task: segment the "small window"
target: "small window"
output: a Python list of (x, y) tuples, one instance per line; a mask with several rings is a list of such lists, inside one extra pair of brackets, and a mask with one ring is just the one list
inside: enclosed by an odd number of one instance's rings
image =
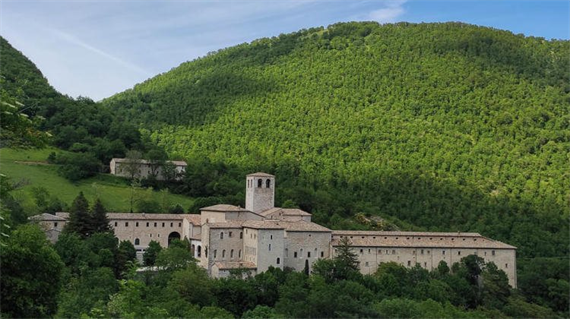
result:
[(396, 251), (394, 250), (392, 250), (392, 254), (396, 254)]
[(422, 256), (424, 254), (424, 250), (422, 248), (421, 252)]
[(163, 227), (165, 227), (165, 223), (163, 221), (162, 226)]
[(271, 251), (271, 244), (268, 245), (268, 250)]
[(214, 250), (214, 254), (213, 257), (216, 258), (217, 256), (217, 250)]
[(134, 245), (140, 245), (140, 241), (137, 237), (134, 242)]
[(311, 257), (311, 253), (309, 252), (307, 252), (307, 257), (310, 258)]
[(273, 239), (273, 235), (270, 235), (270, 239), (272, 240)]
[(408, 261), (407, 264), (409, 266), (411, 266), (411, 261)]
[(223, 239), (224, 238), (223, 233), (222, 231), (220, 234), (220, 239)]
[(271, 183), (270, 179), (267, 179), (266, 182), (266, 188), (270, 188), (271, 184)]
[(171, 221), (170, 226), (171, 227), (173, 227), (173, 223)]
[(365, 266), (368, 267), (369, 267), (369, 262), (365, 262)]
[(234, 251), (233, 248), (230, 252), (230, 258), (232, 258), (233, 260), (234, 256)]
[(158, 235), (156, 236), (160, 238), (160, 234), (156, 234)]
[(232, 238), (232, 234), (231, 230), (228, 234), (228, 237), (231, 238)]
[(150, 235), (148, 236), (152, 238), (152, 234), (148, 234)]
[(427, 262), (424, 262), (424, 267), (427, 268)]
[(321, 251), (321, 258), (324, 258), (324, 251)]
[(125, 222), (125, 227), (128, 227), (129, 225), (129, 223), (127, 222)]
[(208, 248), (206, 247), (204, 251), (205, 256), (207, 259), (208, 255)]
[(118, 225), (117, 221), (116, 223), (115, 221), (114, 226), (117, 227)]
[(297, 252), (294, 252), (294, 258), (297, 258)]
[(241, 258), (241, 250), (239, 250), (238, 253), (238, 258)]
[(155, 227), (157, 227), (157, 223), (155, 221), (154, 226)]
[(135, 225), (137, 227), (139, 227), (139, 222), (136, 222)]
[(58, 227), (58, 223), (56, 222), (54, 222), (54, 227), (57, 228)]
[(445, 255), (445, 250), (443, 250), (442, 253), (442, 255)]
[(257, 187), (260, 188), (262, 187), (262, 179), (258, 179), (258, 183)]
[(280, 263), (280, 259), (281, 258), (277, 257), (276, 262), (277, 265), (281, 264)]
[(360, 249), (360, 254), (363, 254), (363, 249)]
[(461, 255), (461, 251), (457, 251), (459, 252), (456, 254)]
[(242, 239), (243, 239), (243, 232), (240, 232), (239, 238)]
[(492, 250), (492, 256), (495, 256), (495, 250)]
[(222, 253), (222, 258), (225, 258), (225, 250), (223, 250)]
[(508, 263), (505, 263), (505, 268), (508, 268)]
[(178, 227), (182, 227), (182, 223), (178, 223)]
[(147, 222), (146, 225), (146, 227), (149, 227), (149, 222)]

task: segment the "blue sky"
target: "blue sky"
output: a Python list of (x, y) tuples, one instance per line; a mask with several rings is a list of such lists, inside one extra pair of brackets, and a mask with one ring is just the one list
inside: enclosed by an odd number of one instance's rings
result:
[(0, 5), (0, 34), (35, 63), (56, 89), (73, 97), (84, 96), (99, 100), (129, 88), (148, 78), (176, 67), (181, 63), (204, 55), (211, 51), (264, 37), (269, 37), (317, 26), (323, 26), (342, 21), (375, 21), (386, 23), (403, 21), (414, 22), (435, 22), (458, 21), (508, 30), (530, 36), (560, 39), (570, 39), (570, 1), (490, 0), (448, 0), (442, 1), (420, 0), (371, 0), (367, 1), (349, 0), (294, 0), (284, 1), (254, 0), (246, 1), (210, 0), (206, 1), (142, 0), (109, 1), (79, 0), (1, 0)]

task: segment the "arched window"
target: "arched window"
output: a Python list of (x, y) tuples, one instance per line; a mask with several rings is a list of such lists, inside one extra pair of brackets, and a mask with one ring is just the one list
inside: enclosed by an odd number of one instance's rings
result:
[(232, 258), (233, 260), (234, 256), (234, 251), (235, 250), (231, 249), (230, 254), (230, 258)]
[(222, 253), (222, 258), (225, 258), (225, 250), (223, 250)]
[(281, 258), (277, 257), (276, 264), (280, 265), (278, 264), (280, 264), (280, 259)]
[(239, 250), (238, 253), (238, 258), (241, 259), (241, 250)]
[(260, 188), (262, 187), (262, 179), (258, 179), (258, 183), (257, 187)]
[(270, 179), (267, 179), (266, 182), (266, 188), (270, 188), (271, 183)]
[(139, 238), (136, 238), (134, 242), (134, 245), (140, 245), (140, 241)]

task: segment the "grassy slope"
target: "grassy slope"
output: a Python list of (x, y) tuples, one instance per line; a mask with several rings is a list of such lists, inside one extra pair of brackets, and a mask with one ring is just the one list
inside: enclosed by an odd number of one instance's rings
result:
[[(14, 192), (14, 196), (22, 198), (27, 207), (33, 207), (32, 188), (40, 186), (44, 187), (51, 193), (69, 205), (81, 190), (89, 201), (93, 202), (95, 198), (100, 197), (108, 210), (116, 212), (128, 212), (130, 208), (130, 201), (131, 189), (125, 180), (106, 174), (101, 174), (95, 177), (74, 184), (58, 175), (56, 167), (51, 165), (26, 164), (17, 162), (43, 162), (54, 149), (26, 150), (2, 148), (0, 152), (0, 172), (10, 177), (14, 182), (25, 181), (26, 185)], [(179, 204), (186, 209), (191, 205), (193, 199), (168, 193), (165, 198), (166, 203), (173, 205)], [(152, 192), (152, 197), (159, 202), (163, 202), (163, 194), (159, 192)], [(141, 196), (148, 196), (148, 193), (140, 192)]]

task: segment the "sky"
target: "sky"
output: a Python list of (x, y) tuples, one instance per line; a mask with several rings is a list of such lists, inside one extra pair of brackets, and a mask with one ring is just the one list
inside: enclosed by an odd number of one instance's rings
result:
[(570, 39), (570, 0), (473, 0), (286, 0), (234, 0), (125, 0), (121, 1), (101, 0), (0, 0), (0, 35), (35, 63), (56, 90), (73, 97), (89, 97), (97, 101), (130, 88), (149, 78), (213, 51), (264, 37), (270, 37), (303, 29), (348, 21), (376, 21), (381, 23), (408, 22), (438, 22), (457, 21), (512, 31), (513, 33), (550, 39)]

